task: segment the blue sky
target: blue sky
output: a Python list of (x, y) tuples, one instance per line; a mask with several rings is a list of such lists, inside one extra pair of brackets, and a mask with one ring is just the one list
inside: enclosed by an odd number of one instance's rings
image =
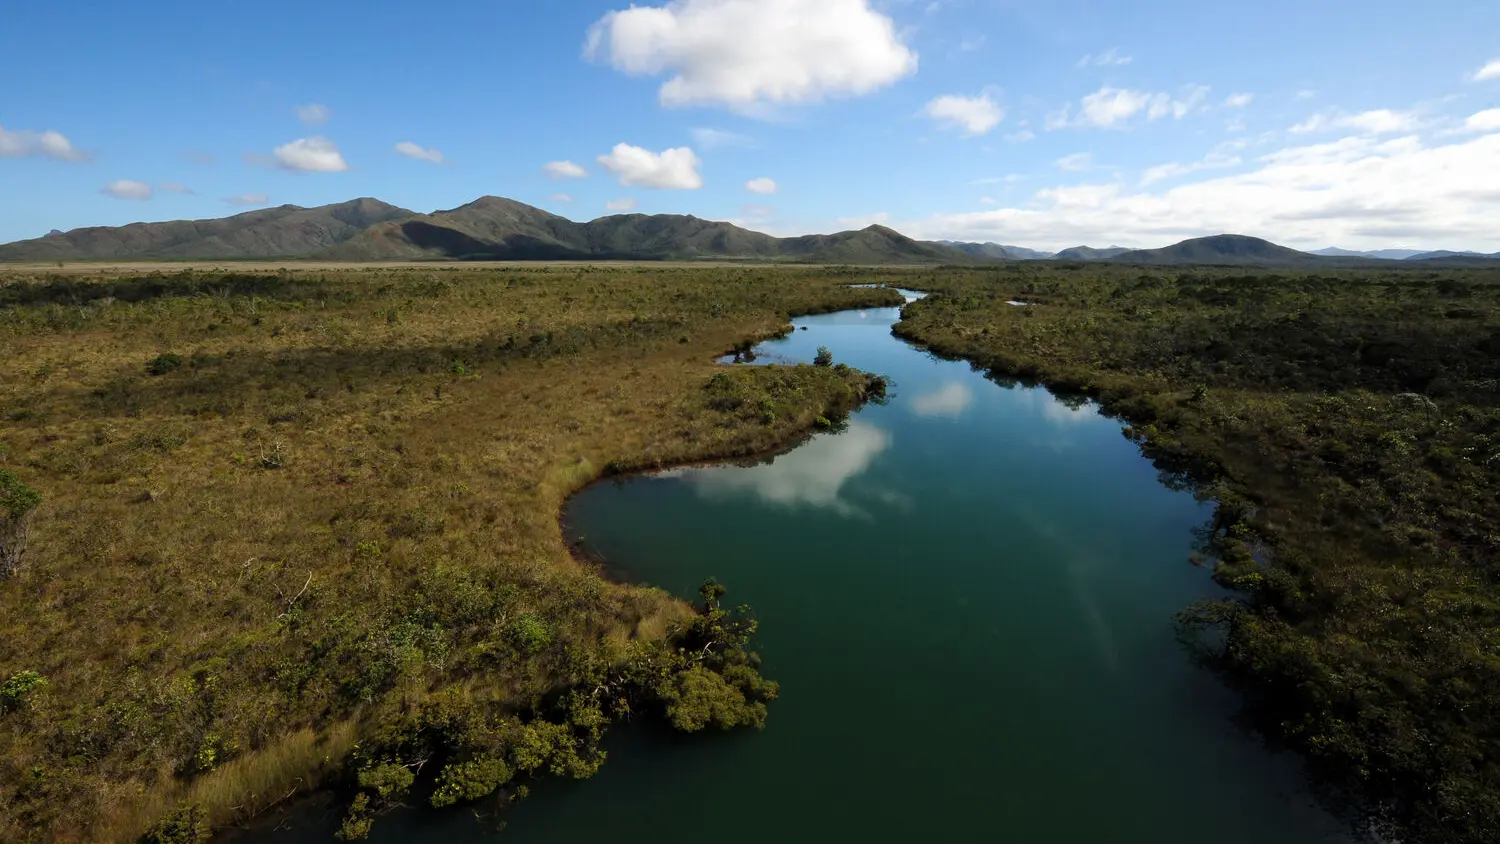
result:
[(1294, 246), (1500, 248), (1500, 4), (1465, 0), (1294, 0), (1235, 5), (1174, 0), (642, 0), (401, 2), (85, 3), (68, 0), (7, 0), (0, 52), (0, 242), (90, 225), (222, 216), (266, 204), (318, 205), (368, 195), (421, 212), (454, 207), (485, 194), (508, 196), (581, 221), (622, 209), (722, 218), (776, 234), (832, 231), (882, 221), (911, 234), (1057, 248), (1084, 243), (1154, 246), (1224, 230), (1260, 235)]

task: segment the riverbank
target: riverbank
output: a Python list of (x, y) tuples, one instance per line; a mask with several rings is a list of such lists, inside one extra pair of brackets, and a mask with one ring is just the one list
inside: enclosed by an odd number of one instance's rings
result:
[(232, 825), (294, 791), (351, 775), (342, 760), (359, 743), (436, 702), (468, 701), (489, 712), (527, 712), (595, 664), (688, 618), (685, 605), (661, 592), (610, 584), (573, 559), (558, 530), (558, 511), (569, 494), (611, 467), (633, 461), (659, 465), (763, 451), (799, 438), (819, 416), (851, 405), (855, 374), (811, 367), (735, 372), (726, 391), (708, 388), (717, 354), (747, 337), (783, 329), (790, 314), (892, 303), (889, 291), (846, 289), (847, 274), (824, 270), (523, 268), (215, 275), (197, 272), (105, 280), (100, 297), (75, 279), (8, 276), (0, 288), (0, 334), (16, 353), (0, 365), (7, 418), (0, 461), (41, 493), (23, 573), (0, 584), (0, 672), (36, 671), (47, 683), (0, 717), (0, 837), (17, 841), (129, 841), (160, 818), (196, 805), (189, 824)]

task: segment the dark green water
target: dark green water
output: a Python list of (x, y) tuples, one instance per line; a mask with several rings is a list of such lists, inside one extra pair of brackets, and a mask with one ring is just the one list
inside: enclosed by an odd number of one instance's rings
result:
[(691, 597), (700, 581), (714, 575), (758, 612), (766, 674), (783, 684), (765, 731), (687, 740), (620, 728), (610, 743), (610, 760), (591, 782), (546, 784), (508, 817), (508, 829), (493, 840), (471, 812), (401, 814), (381, 820), (373, 841), (426, 843), (494, 840), (530, 844), (601, 842), (972, 841), (1173, 844), (1307, 844), (1345, 840), (1342, 824), (1315, 807), (1302, 789), (1296, 760), (1272, 754), (1230, 724), (1235, 700), (1191, 661), (1175, 640), (1172, 615), (1195, 598), (1218, 593), (1205, 572), (1188, 564), (1194, 531), (1210, 513), (1189, 495), (1168, 490), (1114, 422), (1087, 408), (1071, 409), (1041, 390), (999, 387), (961, 363), (939, 361), (890, 336), (896, 309), (802, 318), (807, 329), (763, 348), (771, 360), (810, 361), (821, 344), (839, 360), (895, 379), (894, 399), (858, 412), (843, 433), (818, 436), (765, 466), (694, 469), (591, 488), (571, 502), (567, 529), (631, 577)]

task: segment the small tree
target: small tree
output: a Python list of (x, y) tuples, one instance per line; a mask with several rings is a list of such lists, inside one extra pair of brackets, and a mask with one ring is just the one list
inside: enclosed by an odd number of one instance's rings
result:
[(822, 367), (827, 367), (833, 365), (833, 356), (831, 351), (825, 346), (819, 346), (814, 361), (814, 365)]
[(7, 470), (0, 470), (0, 579), (8, 578), (20, 570), (27, 540), (31, 514), (41, 503), (41, 494), (22, 483), (14, 473)]

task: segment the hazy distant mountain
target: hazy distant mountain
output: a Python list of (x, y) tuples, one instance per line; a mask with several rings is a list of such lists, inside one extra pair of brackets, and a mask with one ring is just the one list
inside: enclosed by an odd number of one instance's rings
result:
[(943, 240), (936, 243), (958, 249), (972, 255), (1002, 260), (1043, 260), (1053, 257), (1053, 253), (1012, 245), (1004, 245), (991, 242), (980, 243)]
[(1473, 258), (1500, 258), (1500, 253), (1488, 254), (1469, 251), (1455, 251), (1440, 250), (1434, 251), (1415, 253), (1409, 256), (1404, 260), (1425, 261), (1438, 259)]
[(1220, 265), (1288, 267), (1317, 265), (1334, 260), (1280, 246), (1260, 238), (1226, 234), (1187, 240), (1171, 246), (1158, 249), (1130, 251), (1110, 259), (1112, 263), (1159, 265)]
[(1064, 261), (1100, 261), (1107, 260), (1132, 251), (1128, 248), (1115, 246), (1104, 248), (1094, 248), (1086, 246), (1081, 246), (1065, 249), (1052, 256), (1053, 260)]
[(17, 261), (312, 258), (354, 261), (473, 259), (510, 260), (602, 260), (705, 259), (788, 260), (818, 263), (976, 263), (988, 258), (939, 244), (917, 242), (882, 225), (859, 231), (781, 239), (727, 224), (681, 215), (617, 215), (581, 223), (508, 199), (487, 196), (458, 208), (420, 215), (369, 198), (311, 209), (288, 205), (212, 220), (135, 224), (114, 228), (88, 228), (0, 246), (0, 260)]
[(1369, 251), (1359, 251), (1343, 249), (1335, 247), (1326, 248), (1312, 251), (1310, 254), (1328, 257), (1355, 257), (1388, 260), (1402, 260), (1421, 253), (1420, 250), (1402, 249), (1385, 249)]

